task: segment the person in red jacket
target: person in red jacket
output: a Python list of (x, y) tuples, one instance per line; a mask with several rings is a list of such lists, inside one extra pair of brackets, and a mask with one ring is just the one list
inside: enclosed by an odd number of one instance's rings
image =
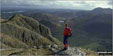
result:
[(68, 24), (65, 24), (66, 28), (65, 26), (64, 35), (64, 43), (63, 41), (64, 45), (64, 50), (67, 50), (68, 46), (68, 40), (67, 42), (68, 36), (69, 38), (72, 34), (72, 31), (70, 27), (69, 28)]

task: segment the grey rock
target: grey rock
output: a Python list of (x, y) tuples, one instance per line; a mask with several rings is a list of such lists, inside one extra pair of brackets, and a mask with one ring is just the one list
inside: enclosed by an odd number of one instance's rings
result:
[(87, 55), (83, 52), (79, 50), (81, 49), (74, 47), (70, 47), (66, 50), (64, 51), (56, 52), (58, 53), (54, 55), (63, 55), (66, 56), (64, 55), (69, 56), (85, 56)]

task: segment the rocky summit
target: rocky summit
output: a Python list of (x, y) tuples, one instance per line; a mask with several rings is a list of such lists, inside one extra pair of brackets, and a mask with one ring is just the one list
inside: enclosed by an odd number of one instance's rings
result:
[(20, 14), (17, 14), (15, 15), (7, 21), (1, 21), (1, 36), (0, 40), (3, 45), (1, 45), (3, 49), (4, 47), (5, 49), (5, 46), (12, 48), (50, 48), (52, 46), (56, 45), (58, 46), (54, 48), (58, 48), (62, 46), (63, 44), (58, 40), (51, 35), (51, 32), (49, 28), (44, 25), (41, 24), (36, 20), (32, 18), (24, 16)]

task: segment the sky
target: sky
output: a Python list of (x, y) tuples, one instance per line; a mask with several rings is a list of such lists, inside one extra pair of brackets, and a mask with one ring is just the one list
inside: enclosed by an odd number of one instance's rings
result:
[(113, 5), (112, 0), (1, 0), (1, 3), (2, 7), (20, 7), (21, 9), (21, 7), (36, 8), (45, 8), (60, 9), (77, 9), (90, 10), (98, 7), (107, 8), (112, 8), (112, 3)]

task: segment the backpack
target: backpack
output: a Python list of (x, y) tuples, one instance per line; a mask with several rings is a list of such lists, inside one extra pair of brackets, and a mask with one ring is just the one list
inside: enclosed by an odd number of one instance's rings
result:
[(67, 36), (68, 34), (68, 37), (71, 37), (72, 35), (72, 31), (70, 27), (68, 30)]

